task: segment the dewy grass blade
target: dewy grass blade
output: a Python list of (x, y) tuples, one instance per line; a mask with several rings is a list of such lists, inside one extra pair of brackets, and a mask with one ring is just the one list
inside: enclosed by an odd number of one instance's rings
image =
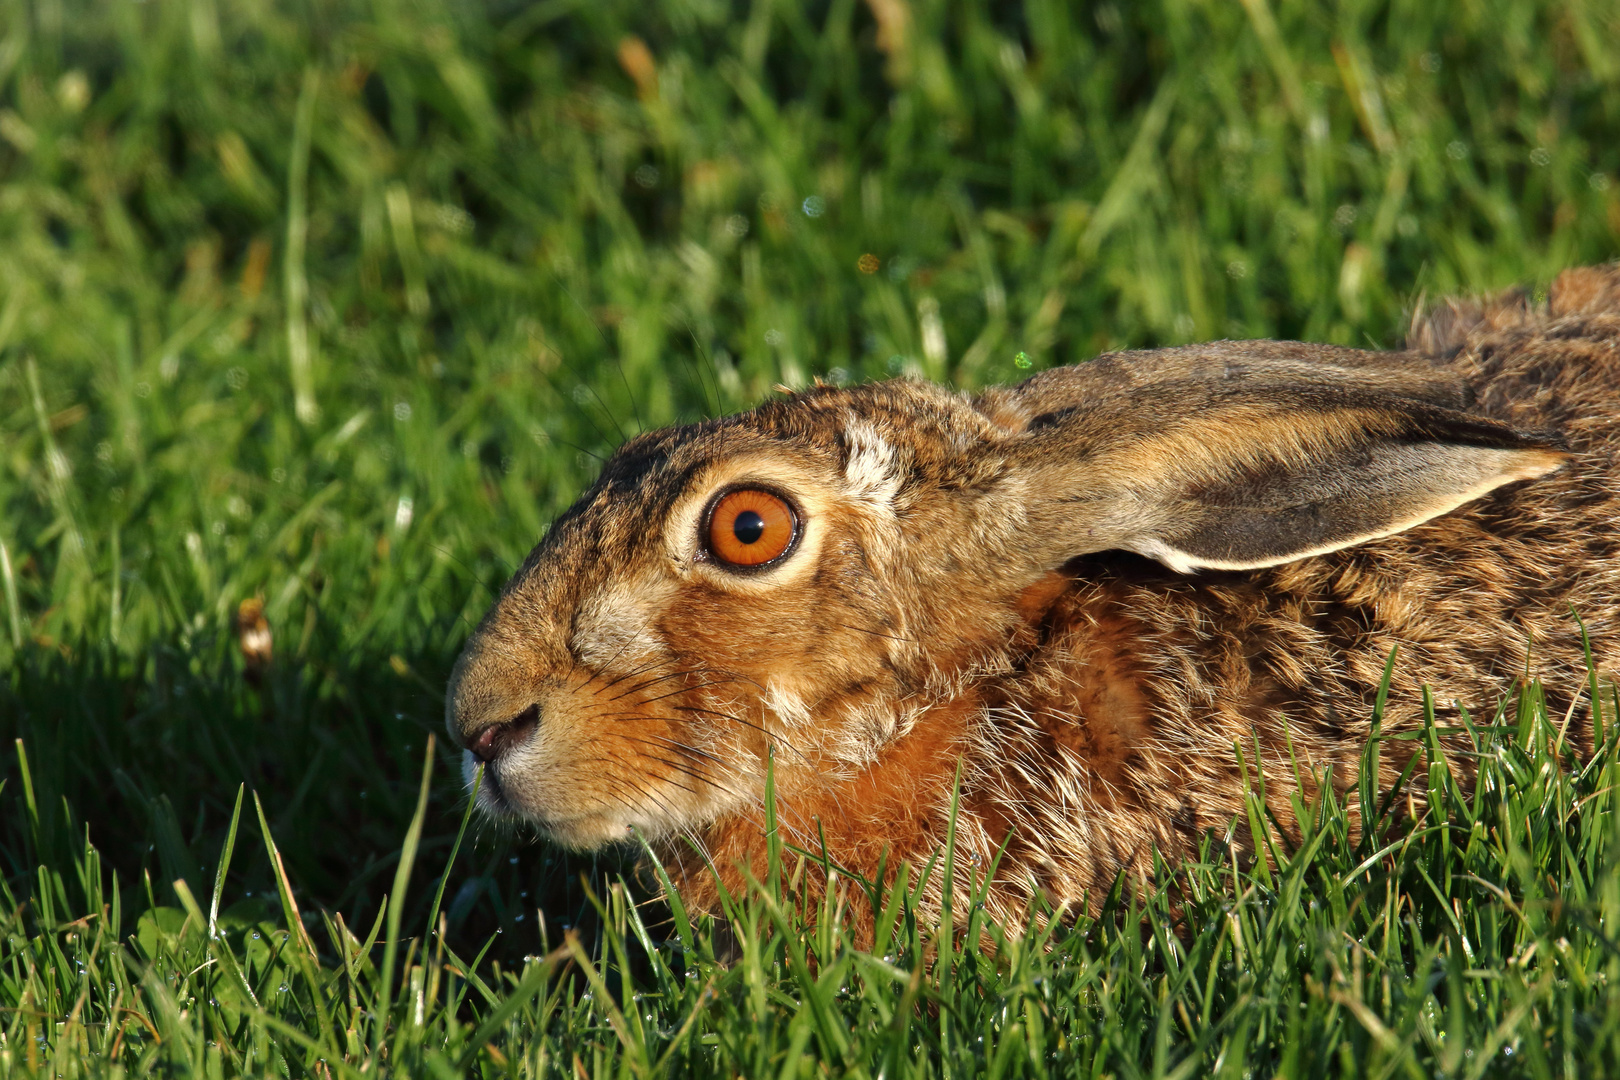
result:
[[(1593, 749), (1602, 747), (1605, 740), (1605, 729), (1602, 711), (1602, 698), (1598, 671), (1586, 625), (1572, 605), (1570, 610), (1579, 630), (1587, 669), (1593, 739)], [(1620, 723), (1620, 716), (1615, 720)]]
[(207, 922), (187, 882), (183, 879), (177, 879), (170, 884), (187, 915), (187, 924), (194, 923), (199, 929), (206, 928)]
[(766, 883), (771, 895), (780, 895), (782, 846), (777, 815), (778, 810), (775, 789), (774, 751), (768, 748), (767, 753), (764, 789), (765, 828), (767, 844), (767, 874)]
[(475, 775), (474, 782), (468, 796), (462, 819), (429, 911), (424, 939), (433, 935), (446, 886), (478, 798), (487, 766), (480, 764)]
[(273, 872), (276, 878), (278, 891), (287, 927), (293, 963), (303, 977), (306, 989), (317, 1016), (319, 1034), (324, 1040), (333, 1034), (325, 999), (326, 987), (315, 946), (303, 924), (280, 853), (272, 834), (259, 797), (255, 791), (255, 807)]
[(256, 812), (277, 886), (278, 895), (289, 932), (303, 947), (305, 954), (312, 958), (317, 955), (314, 945), (303, 925), (301, 916), (288, 879), (279, 850), (274, 840), (258, 794), (254, 792)]
[(122, 551), (119, 527), (115, 523), (110, 532), (110, 553), (111, 569), (109, 587), (108, 638), (114, 646), (118, 645), (122, 624)]
[[(582, 956), (576, 935), (570, 931), (566, 942), (530, 967), (518, 983), (484, 1021), (466, 1043), (466, 1047), (454, 1070), (456, 1074), (465, 1075), (473, 1061), (491, 1039), (548, 981), (556, 965), (562, 958), (577, 954)], [(587, 958), (579, 961), (582, 970), (588, 973), (592, 971)], [(611, 1008), (611, 997), (604, 997)]]
[(63, 557), (81, 566), (86, 556), (84, 536), (69, 491), (68, 481), (72, 475), (71, 463), (61, 452), (54, 436), (41, 389), (36, 362), (31, 356), (24, 361), (24, 369), (44, 452), (44, 475), (51, 504), (57, 515), (61, 529)]
[(1376, 831), (1379, 819), (1378, 798), (1378, 779), (1381, 774), (1381, 749), (1383, 720), (1398, 653), (1398, 646), (1391, 648), (1375, 698), (1370, 724), (1370, 734), (1362, 753), (1361, 769), (1357, 781), (1358, 804), (1360, 812), (1361, 843), (1365, 846), (1377, 846)]
[(35, 856), (43, 859), (46, 854), (41, 848), (41, 823), (35, 795), (32, 776), (23, 739), (17, 738), (14, 743), (22, 782), (25, 805), (30, 825), (30, 831), (35, 847)]
[(658, 881), (664, 902), (669, 906), (681, 947), (689, 962), (695, 961), (697, 956), (692, 922), (685, 905), (675, 888), (662, 862), (645, 836), (638, 830), (635, 835), (641, 846), (646, 863)]
[[(366, 1067), (357, 1068), (345, 1062), (341, 1052), (312, 1038), (302, 1029), (260, 1008), (252, 1014), (255, 1021), (267, 1027), (275, 1029), (291, 1042), (308, 1052), (317, 1056), (320, 1065), (342, 1077), (351, 1077), (359, 1080), (369, 1075)], [(321, 1076), (319, 1071), (311, 1070), (310, 1075)]]
[(585, 977), (605, 1013), (605, 1019), (617, 1037), (631, 1067), (638, 1075), (646, 1075), (645, 1045), (641, 1040), (634, 1038), (625, 1017), (605, 979), (581, 944), (577, 933), (569, 932), (562, 947)]
[(207, 923), (207, 936), (211, 942), (216, 936), (218, 914), (228, 871), (234, 849), (245, 791), (245, 784), (239, 785), (231, 819), (217, 869)]
[(373, 1054), (380, 1052), (393, 1002), (393, 986), (406, 888), (420, 842), (426, 815), (436, 748), (436, 738), (429, 734), (424, 757), (424, 766), (415, 810), (402, 845), (389, 899), (384, 957), (377, 993), (379, 997), (378, 1017)]
[(949, 805), (942, 861), (941, 924), (939, 939), (939, 967), (945, 979), (950, 979), (953, 970), (954, 938), (956, 923), (954, 911), (955, 897), (955, 848), (960, 800), (962, 761), (957, 759)]

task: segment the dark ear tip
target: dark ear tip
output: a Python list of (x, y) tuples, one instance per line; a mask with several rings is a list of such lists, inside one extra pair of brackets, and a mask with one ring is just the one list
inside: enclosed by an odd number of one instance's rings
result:
[[(1531, 430), (1504, 427), (1506, 437), (1495, 443), (1498, 448), (1531, 452), (1538, 451), (1545, 451), (1568, 455), (1571, 451), (1567, 440), (1562, 433), (1549, 430)], [(1491, 442), (1483, 440), (1475, 445), (1490, 446)], [(1471, 442), (1471, 440), (1463, 439), (1458, 442)]]
[(1515, 432), (1521, 439), (1519, 444), (1523, 449), (1531, 451), (1540, 450), (1555, 454), (1564, 459), (1569, 458), (1574, 453), (1563, 433), (1551, 430), (1519, 430)]
[(1514, 427), (1506, 421), (1469, 412), (1403, 402), (1403, 407), (1395, 413), (1405, 412), (1414, 422), (1407, 435), (1418, 435), (1416, 441), (1446, 443), (1509, 450), (1530, 451), (1545, 450), (1569, 453), (1569, 446), (1564, 433), (1550, 429), (1526, 429)]

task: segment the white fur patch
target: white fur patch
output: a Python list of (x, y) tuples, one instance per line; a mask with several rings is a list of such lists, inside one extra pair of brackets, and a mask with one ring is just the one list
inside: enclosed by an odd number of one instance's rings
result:
[(667, 646), (655, 629), (656, 613), (664, 608), (664, 589), (637, 589), (622, 585), (600, 590), (582, 604), (576, 617), (571, 640), (572, 650), (582, 664), (599, 672), (615, 667), (626, 668), (637, 666), (654, 657), (667, 653)]
[(845, 467), (845, 477), (849, 484), (849, 497), (871, 504), (874, 509), (890, 510), (903, 480), (903, 467), (896, 452), (869, 423), (851, 415), (846, 419), (844, 434), (848, 455)]
[(786, 689), (774, 680), (769, 680), (767, 684), (767, 692), (764, 698), (764, 704), (786, 728), (801, 728), (808, 725), (811, 719), (809, 708), (800, 696)]
[(856, 766), (864, 766), (877, 760), (883, 748), (909, 733), (927, 707), (919, 705), (900, 708), (893, 704), (873, 704), (849, 707), (837, 722), (829, 726), (838, 734), (829, 747), (837, 761)]

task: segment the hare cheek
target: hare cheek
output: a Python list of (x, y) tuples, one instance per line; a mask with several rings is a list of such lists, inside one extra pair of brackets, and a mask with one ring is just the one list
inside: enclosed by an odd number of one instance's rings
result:
[(576, 616), (570, 640), (571, 650), (582, 665), (601, 675), (613, 667), (632, 669), (669, 654), (668, 645), (656, 631), (659, 618), (668, 606), (674, 586), (664, 581), (639, 580), (606, 586), (582, 603)]
[(769, 680), (767, 684), (767, 692), (764, 699), (766, 707), (782, 725), (790, 729), (807, 726), (811, 721), (810, 709), (802, 697), (775, 680)]

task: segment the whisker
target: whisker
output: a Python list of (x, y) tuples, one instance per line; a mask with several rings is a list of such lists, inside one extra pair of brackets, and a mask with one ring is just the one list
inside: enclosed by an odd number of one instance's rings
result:
[[(631, 687), (611, 699), (616, 701), (662, 681), (697, 673), (696, 671), (682, 669), (660, 675)], [(622, 680), (623, 678), (641, 674), (659, 665), (653, 664), (639, 671), (630, 673), (614, 681), (610, 686)]]
[[(655, 747), (662, 746), (698, 755), (735, 774), (737, 769), (716, 756), (692, 747), (685, 743), (655, 735), (650, 738), (638, 738), (634, 736), (620, 736), (628, 741)], [(660, 762), (718, 790), (735, 798), (743, 798), (741, 792), (692, 766), (650, 754), (647, 758)], [(696, 790), (684, 788), (695, 795)]]
[[(639, 637), (651, 622), (651, 616), (649, 616), (635, 634), (626, 637), (620, 646), (599, 668), (610, 668)], [(582, 683), (570, 692), (578, 692), (601, 676), (598, 668), (587, 668), (589, 675)], [(647, 670), (656, 665), (656, 660)]]
[[(702, 758), (724, 768), (734, 768), (728, 762), (716, 755), (685, 742), (654, 733), (648, 733), (648, 737), (655, 739), (664, 745), (690, 755)], [(669, 722), (679, 722), (671, 717), (645, 717), (640, 714), (607, 715), (599, 719), (621, 722), (642, 719), (657, 719)], [(619, 736), (634, 741), (647, 741), (631, 736)]]
[(764, 726), (727, 713), (695, 706), (674, 705), (668, 707), (675, 710), (703, 714), (728, 720), (761, 733), (769, 740), (779, 743), (800, 757), (805, 764), (809, 764), (810, 760), (806, 754), (785, 737), (771, 732)]
[[(664, 663), (664, 659), (660, 658), (651, 662), (640, 668), (622, 674), (607, 681), (594, 692), (599, 695), (609, 689), (629, 678), (638, 676), (654, 669)], [(604, 666), (611, 666), (612, 659)]]
[(683, 687), (655, 697), (645, 699), (641, 704), (650, 704), (667, 699), (681, 693), (697, 690), (712, 686), (718, 686), (737, 681), (730, 678), (699, 683), (692, 686)]
[[(716, 787), (722, 787), (718, 783), (687, 765), (653, 754), (648, 754), (644, 756), (650, 760), (659, 762), (685, 774), (696, 780), (706, 783)], [(647, 746), (658, 747), (659, 743), (650, 740), (632, 738), (628, 740)], [(695, 795), (696, 791), (678, 783), (675, 784)]]
[(654, 792), (646, 789), (629, 777), (620, 777), (620, 782), (629, 784), (636, 792), (655, 804), (671, 822), (679, 822), (681, 815), (677, 814), (669, 804)]
[[(658, 762), (678, 771), (684, 772), (697, 779), (705, 779), (689, 769), (685, 769), (676, 763), (653, 754), (649, 754), (644, 756), (650, 760)], [(694, 788), (668, 777), (663, 777), (664, 782), (680, 788), (695, 796), (698, 792)]]
[[(628, 635), (618, 649), (605, 661), (599, 666), (604, 669), (609, 668), (629, 649), (652, 624), (654, 616), (649, 615), (642, 622), (633, 635)], [(573, 693), (581, 690), (601, 675), (597, 669), (585, 669), (589, 672), (587, 678), (569, 692)], [(663, 661), (656, 660), (640, 670), (650, 670)], [(619, 680), (615, 679), (602, 689), (609, 687)]]
[[(625, 799), (611, 787), (602, 793), (620, 804), (633, 814), (637, 811), (637, 807)], [(609, 758), (597, 756), (576, 762), (576, 766), (607, 765), (615, 764)], [(612, 773), (608, 771), (607, 775), (612, 779)]]
[(745, 674), (730, 669), (701, 665), (696, 665), (683, 668), (682, 671), (689, 674), (717, 674), (726, 676), (729, 681), (744, 682), (763, 692), (767, 687)]
[[(738, 681), (735, 675), (722, 669), (703, 667), (692, 667), (679, 669), (648, 680), (619, 694), (610, 700), (618, 700), (669, 679), (702, 674), (717, 674), (729, 676), (721, 682)], [(719, 683), (705, 683), (698, 686), (715, 685)], [(695, 689), (699, 687), (689, 687), (686, 689)]]
[(706, 774), (700, 772), (688, 766), (659, 757), (653, 758), (727, 795), (737, 798), (743, 798), (742, 793)]
[(623, 788), (623, 783), (616, 783), (614, 787), (604, 792), (606, 796), (623, 807), (629, 817), (633, 818), (643, 812), (643, 808), (621, 793)]
[(723, 767), (730, 767), (728, 763), (718, 756), (693, 746), (688, 743), (663, 736), (655, 736), (667, 745), (681, 752), (700, 757)]

